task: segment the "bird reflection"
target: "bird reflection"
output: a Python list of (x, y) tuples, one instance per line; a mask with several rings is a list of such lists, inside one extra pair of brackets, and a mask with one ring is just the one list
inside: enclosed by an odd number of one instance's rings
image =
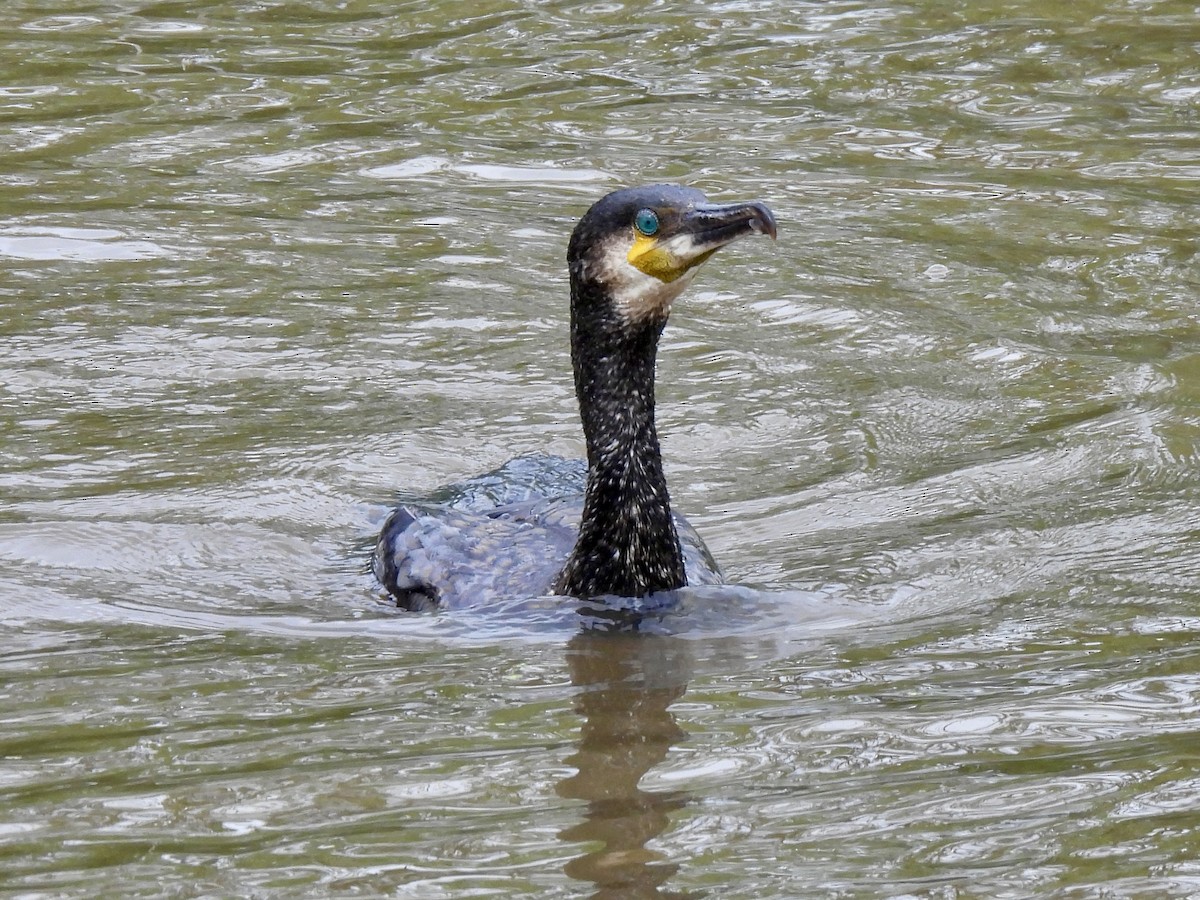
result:
[(579, 690), (575, 708), (584, 720), (577, 752), (567, 760), (579, 770), (557, 786), (560, 796), (588, 801), (583, 821), (559, 833), (562, 839), (600, 846), (566, 864), (565, 872), (570, 877), (596, 885), (595, 900), (610, 898), (683, 898), (697, 895), (666, 890), (661, 886), (678, 870), (678, 865), (663, 861), (660, 854), (646, 848), (647, 843), (667, 829), (671, 812), (688, 804), (692, 795), (685, 791), (645, 791), (638, 786), (642, 777), (665, 758), (671, 747), (686, 735), (668, 709), (685, 691), (692, 670), (688, 645), (677, 638), (641, 634), (584, 632), (572, 639), (566, 654), (572, 682)]

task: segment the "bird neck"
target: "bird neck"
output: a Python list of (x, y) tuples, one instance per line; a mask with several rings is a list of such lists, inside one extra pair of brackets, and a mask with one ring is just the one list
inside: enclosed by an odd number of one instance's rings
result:
[(631, 598), (686, 585), (682, 551), (673, 519), (655, 424), (654, 374), (658, 341), (666, 319), (628, 325), (595, 286), (573, 284), (571, 341), (576, 390), (588, 453), (588, 477), (579, 537), (556, 584), (555, 592), (581, 597), (609, 594)]

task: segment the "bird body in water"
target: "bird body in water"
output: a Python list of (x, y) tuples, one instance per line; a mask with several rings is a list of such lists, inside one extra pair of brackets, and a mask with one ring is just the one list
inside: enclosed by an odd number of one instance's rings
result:
[(658, 343), (673, 303), (703, 263), (719, 248), (749, 234), (777, 234), (772, 212), (761, 202), (710, 204), (700, 191), (676, 185), (654, 185), (617, 190), (594, 203), (575, 228), (567, 248), (571, 291), (571, 351), (576, 393), (588, 450), (583, 493), (549, 497), (533, 485), (524, 498), (483, 509), (410, 503), (397, 507), (384, 524), (372, 562), (376, 576), (404, 608), (461, 607), (502, 599), (560, 594), (581, 598), (613, 596), (634, 598), (691, 584), (720, 583), (720, 571), (695, 531), (671, 510), (655, 422), (654, 374)]

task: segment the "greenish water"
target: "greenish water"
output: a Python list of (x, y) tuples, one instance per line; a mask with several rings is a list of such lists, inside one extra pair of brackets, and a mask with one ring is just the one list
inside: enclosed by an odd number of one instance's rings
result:
[[(1200, 20), (1194, 4), (1172, 2), (907, 4), (729, 2), (713, 4), (13, 2), (0, 11), (0, 875), (0, 894), (34, 897), (1200, 897), (1200, 347), (1197, 206), (1200, 184)], [(699, 598), (669, 636), (581, 635), (550, 610), (413, 617), (391, 609), (364, 571), (364, 549), (395, 489), (428, 490), (529, 452), (582, 453), (566, 351), (565, 241), (591, 200), (619, 184), (681, 179), (720, 199), (760, 197), (777, 211), (781, 239), (723, 250), (677, 308), (660, 354), (660, 424), (674, 497), (743, 591)]]

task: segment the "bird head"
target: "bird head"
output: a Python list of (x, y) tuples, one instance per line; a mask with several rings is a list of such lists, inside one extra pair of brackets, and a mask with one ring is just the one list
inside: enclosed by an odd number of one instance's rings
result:
[(673, 301), (690, 282), (697, 268), (723, 246), (753, 233), (776, 237), (776, 223), (768, 206), (757, 201), (713, 205), (699, 190), (668, 183), (617, 190), (596, 202), (579, 222), (572, 235), (567, 252), (575, 296), (594, 293), (581, 290), (584, 286), (599, 288), (600, 295), (610, 300), (618, 320), (629, 326), (665, 322)]

